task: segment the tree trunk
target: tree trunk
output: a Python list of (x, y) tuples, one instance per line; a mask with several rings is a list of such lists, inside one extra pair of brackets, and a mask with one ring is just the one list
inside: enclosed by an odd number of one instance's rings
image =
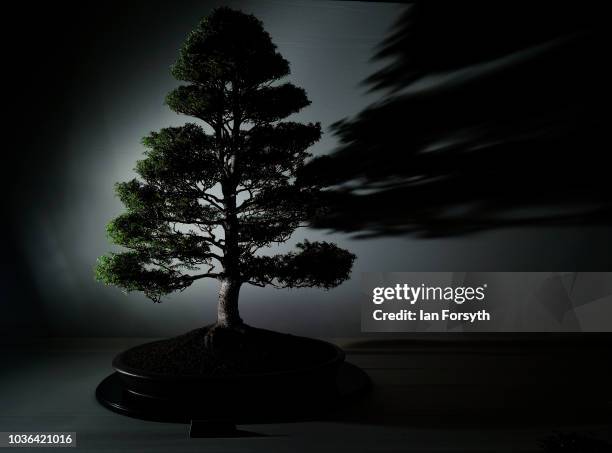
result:
[(221, 286), (219, 292), (218, 312), (217, 321), (217, 326), (232, 327), (242, 325), (242, 320), (239, 315), (238, 303), (239, 293), (241, 285), (241, 281), (231, 278), (226, 278), (221, 281)]

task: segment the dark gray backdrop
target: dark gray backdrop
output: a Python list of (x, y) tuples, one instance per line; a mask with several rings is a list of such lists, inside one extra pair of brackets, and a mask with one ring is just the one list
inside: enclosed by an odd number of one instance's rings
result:
[[(291, 62), (293, 82), (306, 89), (313, 104), (298, 115), (301, 120), (322, 122), (324, 128), (345, 116), (352, 115), (376, 99), (358, 84), (378, 66), (368, 60), (404, 6), (391, 3), (257, 0), (220, 2), (110, 3), (100, 6), (34, 8), (11, 15), (14, 28), (8, 44), (12, 51), (7, 58), (15, 81), (8, 95), (16, 97), (15, 123), (7, 133), (17, 144), (4, 148), (5, 220), (2, 225), (2, 253), (0, 333), (4, 338), (38, 335), (69, 336), (157, 336), (177, 334), (215, 320), (216, 282), (205, 281), (156, 305), (139, 294), (124, 295), (118, 290), (95, 283), (92, 270), (96, 257), (112, 249), (105, 239), (104, 225), (123, 209), (113, 194), (112, 183), (134, 177), (132, 169), (143, 150), (138, 141), (149, 131), (186, 121), (163, 106), (164, 95), (176, 84), (168, 70), (185, 35), (213, 6), (224, 3), (260, 17), (284, 56)], [(333, 240), (358, 255), (352, 279), (334, 290), (280, 290), (245, 287), (241, 295), (242, 316), (248, 323), (298, 334), (333, 337), (354, 336), (360, 333), (359, 273), (364, 272), (417, 271), (604, 271), (612, 268), (610, 227), (504, 229), (449, 239), (392, 238), (357, 240), (346, 235), (306, 230), (296, 232), (288, 247), (303, 238)], [(335, 146), (334, 137), (327, 133), (312, 151), (325, 154)], [(411, 209), (408, 201), (397, 200), (397, 209)]]

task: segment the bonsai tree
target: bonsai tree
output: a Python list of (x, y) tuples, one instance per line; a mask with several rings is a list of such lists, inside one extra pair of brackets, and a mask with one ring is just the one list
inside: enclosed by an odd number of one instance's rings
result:
[(201, 22), (188, 36), (172, 69), (173, 76), (186, 83), (168, 93), (166, 103), (173, 111), (196, 118), (200, 122), (162, 129), (143, 138), (145, 158), (137, 162), (135, 170), (141, 178), (116, 184), (116, 192), (127, 211), (109, 223), (107, 230), (110, 240), (126, 250), (100, 257), (96, 269), (96, 279), (127, 291), (141, 291), (155, 303), (171, 292), (184, 290), (197, 280), (209, 278), (220, 280), (216, 326), (234, 328), (242, 326), (238, 303), (241, 286), (245, 284), (283, 288), (312, 287), (333, 288), (348, 278), (355, 256), (331, 243), (305, 241), (297, 245), (297, 250), (286, 254), (257, 254), (261, 249), (287, 241), (295, 230), (325, 208), (321, 203), (320, 188), (312, 178), (302, 182), (299, 173), (309, 155), (306, 150), (321, 137), (320, 124), (281, 121), (310, 104), (304, 89), (279, 80), (290, 74), (289, 63), (279, 54), (260, 21), (253, 16), (226, 8), (219, 8)]

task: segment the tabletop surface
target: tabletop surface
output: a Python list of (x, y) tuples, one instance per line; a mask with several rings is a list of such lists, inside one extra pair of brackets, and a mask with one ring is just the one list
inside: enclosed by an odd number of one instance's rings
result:
[(292, 423), (241, 425), (240, 429), (258, 433), (257, 437), (210, 439), (189, 439), (188, 425), (148, 422), (115, 414), (100, 406), (93, 395), (97, 384), (111, 372), (111, 360), (120, 351), (151, 339), (40, 339), (0, 347), (4, 363), (0, 370), (0, 431), (53, 431), (76, 432), (78, 451), (215, 452), (385, 451), (420, 452), (491, 451), (542, 452), (542, 441), (558, 433), (572, 433), (612, 441), (612, 392), (609, 384), (612, 380), (612, 350), (607, 342), (575, 342), (503, 341), (487, 340), (483, 342), (410, 340), (335, 340), (347, 353), (347, 361), (363, 368), (372, 379), (373, 389), (367, 396), (345, 409), (321, 416), (320, 420)]

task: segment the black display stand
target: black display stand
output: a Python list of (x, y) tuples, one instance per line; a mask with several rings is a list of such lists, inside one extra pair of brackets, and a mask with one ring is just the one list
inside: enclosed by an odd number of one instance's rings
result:
[(217, 422), (206, 420), (192, 420), (189, 432), (189, 436), (192, 438), (225, 438), (248, 437), (262, 437), (263, 435), (258, 433), (237, 429), (235, 424), (228, 422)]

